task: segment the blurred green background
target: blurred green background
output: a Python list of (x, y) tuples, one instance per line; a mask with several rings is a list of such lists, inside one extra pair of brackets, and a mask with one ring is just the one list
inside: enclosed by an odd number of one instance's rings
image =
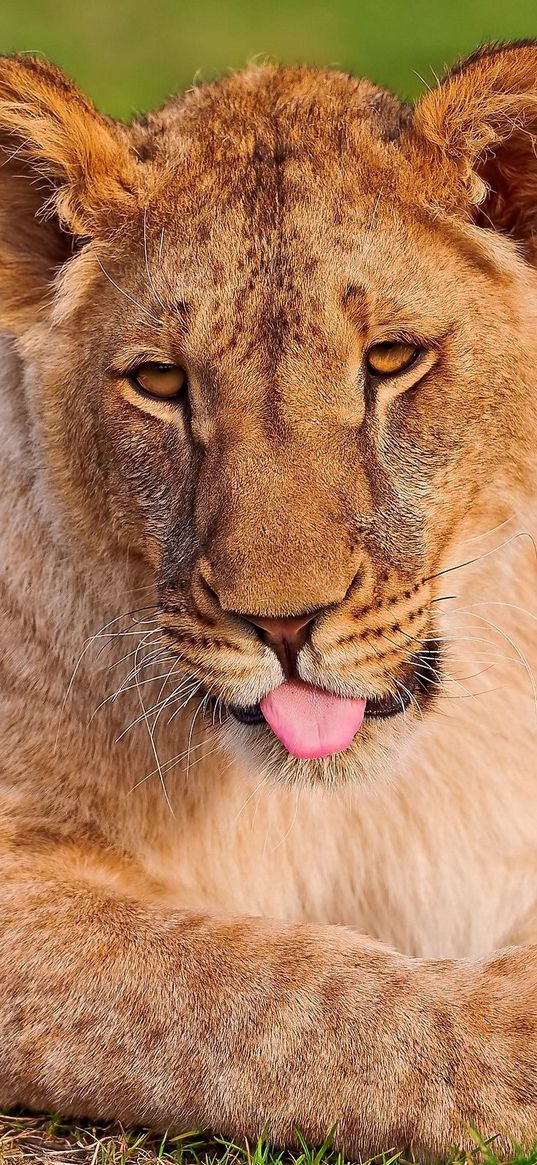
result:
[(106, 112), (127, 118), (161, 102), (196, 79), (209, 79), (219, 72), (239, 67), (259, 55), (289, 61), (329, 64), (366, 75), (408, 97), (434, 81), (434, 72), (483, 41), (537, 36), (537, 0), (455, 0), (446, 3), (424, 0), (212, 0), (0, 0), (0, 53), (21, 50), (42, 52), (64, 67)]

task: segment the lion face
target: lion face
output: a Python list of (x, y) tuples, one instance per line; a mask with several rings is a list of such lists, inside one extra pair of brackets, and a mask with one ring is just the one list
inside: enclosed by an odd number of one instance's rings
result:
[[(196, 675), (205, 710), (218, 722), (229, 747), (282, 777), (311, 780), (366, 777), (390, 765), (390, 757), (429, 715), (445, 676), (437, 616), (446, 591), (446, 571), (461, 561), (461, 540), (502, 519), (511, 493), (533, 489), (531, 466), (535, 421), (533, 318), (537, 285), (531, 264), (503, 232), (482, 225), (489, 210), (506, 216), (507, 194), (500, 182), (478, 212), (473, 205), (491, 179), (490, 130), (485, 174), (480, 141), (465, 165), (450, 160), (439, 132), (455, 134), (453, 120), (426, 99), (413, 115), (385, 93), (335, 73), (263, 68), (201, 89), (127, 130), (102, 120), (76, 90), (64, 94), (65, 141), (56, 154), (83, 135), (95, 171), (83, 173), (77, 157), (49, 162), (56, 218), (32, 226), (40, 247), (22, 293), (8, 282), (5, 317), (32, 374), (30, 391), (53, 484), (83, 538), (116, 554), (138, 554), (155, 578), (162, 639), (186, 671)], [(24, 165), (30, 170), (54, 149), (28, 108), (61, 97), (57, 72), (27, 58), (3, 65), (26, 105)], [(454, 82), (474, 93), (491, 61), (486, 54), (446, 83), (445, 103), (455, 109)], [(10, 197), (29, 198), (25, 176), (8, 169), (4, 181)], [(502, 134), (496, 128), (498, 171), (505, 178)], [(521, 236), (528, 225), (517, 203), (512, 216)], [(9, 142), (18, 133), (7, 112)]]

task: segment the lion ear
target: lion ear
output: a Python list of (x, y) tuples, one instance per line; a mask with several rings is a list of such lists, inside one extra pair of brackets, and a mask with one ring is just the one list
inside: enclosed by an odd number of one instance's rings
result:
[(136, 160), (131, 150), (123, 127), (99, 114), (92, 104), (60, 70), (48, 62), (28, 55), (0, 59), (0, 131), (3, 149), (8, 156), (25, 162), (33, 173), (50, 184), (50, 205), (63, 224), (76, 233), (89, 234), (112, 206), (134, 204), (136, 184)]
[(450, 71), (434, 90), (429, 91), (415, 106), (404, 133), (403, 147), (427, 163), (429, 195), (449, 209), (466, 211), (479, 225), (495, 228), (513, 237), (530, 257), (535, 253), (533, 239), (537, 226), (537, 42), (517, 43), (482, 47)]
[(91, 103), (58, 68), (41, 59), (26, 55), (0, 58), (0, 300), (0, 322), (9, 326), (12, 316), (41, 298), (57, 266), (67, 258), (77, 237), (90, 237), (106, 224), (136, 207), (139, 164), (129, 146), (126, 129), (98, 113)]

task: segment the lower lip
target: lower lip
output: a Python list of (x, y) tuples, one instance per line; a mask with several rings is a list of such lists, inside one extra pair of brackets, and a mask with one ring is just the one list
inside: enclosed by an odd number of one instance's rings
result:
[[(364, 719), (389, 719), (403, 714), (412, 701), (415, 690), (425, 696), (436, 681), (432, 673), (427, 680), (427, 670), (432, 668), (437, 676), (438, 654), (436, 643), (426, 643), (423, 650), (415, 660), (416, 666), (424, 670), (425, 678), (414, 677), (414, 684), (410, 680), (405, 691), (400, 692), (400, 699), (395, 699), (390, 695), (369, 699), (366, 704)], [(245, 708), (228, 705), (228, 710), (238, 723), (248, 726), (256, 726), (267, 723), (258, 704)]]
[[(248, 726), (253, 726), (267, 723), (260, 708), (259, 704), (245, 708), (228, 705), (229, 711), (239, 723)], [(370, 708), (366, 703), (366, 707), (364, 718), (382, 718), (386, 719), (400, 714), (406, 705), (389, 706), (383, 706), (380, 702), (376, 705), (372, 704)]]

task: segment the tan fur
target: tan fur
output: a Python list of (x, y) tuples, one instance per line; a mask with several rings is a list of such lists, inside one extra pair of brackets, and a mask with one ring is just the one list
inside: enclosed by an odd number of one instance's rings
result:
[[(29, 57), (0, 64), (0, 315), (4, 329), (1, 384), (1, 863), (0, 1030), (0, 1103), (180, 1128), (202, 1125), (235, 1135), (322, 1138), (336, 1121), (338, 1142), (352, 1154), (407, 1147), (430, 1159), (480, 1133), (529, 1144), (537, 1133), (537, 809), (535, 782), (537, 619), (535, 609), (537, 282), (533, 266), (537, 48), (523, 45), (478, 52), (410, 111), (373, 86), (329, 71), (258, 68), (195, 91), (128, 128), (104, 120), (55, 68)], [(280, 662), (243, 616), (291, 616), (325, 606), (297, 660), (302, 679), (372, 700), (407, 684), (417, 645), (440, 644), (436, 677), (397, 718), (367, 721), (349, 750), (325, 761), (296, 761), (265, 728), (237, 725), (226, 705), (252, 705), (283, 679)], [(365, 345), (405, 333), (424, 343), (427, 365), (373, 391), (363, 376)], [(191, 408), (139, 396), (125, 375), (140, 360), (176, 360), (188, 371)]]

